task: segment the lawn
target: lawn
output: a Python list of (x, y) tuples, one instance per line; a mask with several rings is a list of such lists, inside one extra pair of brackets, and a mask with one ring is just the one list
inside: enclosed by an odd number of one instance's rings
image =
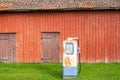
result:
[[(62, 67), (61, 63), (29, 63), (31, 64), (25, 63), (0, 63), (0, 80), (63, 80), (62, 77)], [(102, 63), (92, 64), (84, 63), (80, 66), (82, 66), (81, 69), (80, 73), (76, 79), (70, 79), (73, 80), (120, 80), (120, 63)]]

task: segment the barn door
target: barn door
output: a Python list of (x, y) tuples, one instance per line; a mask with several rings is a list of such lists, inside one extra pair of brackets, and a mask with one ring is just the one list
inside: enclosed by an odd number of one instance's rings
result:
[(0, 34), (0, 62), (15, 62), (16, 56), (16, 35), (15, 34), (1, 33)]
[(59, 40), (60, 34), (56, 32), (43, 32), (42, 35), (42, 61), (45, 62), (59, 62), (59, 51), (60, 53), (59, 48), (59, 43), (60, 45)]

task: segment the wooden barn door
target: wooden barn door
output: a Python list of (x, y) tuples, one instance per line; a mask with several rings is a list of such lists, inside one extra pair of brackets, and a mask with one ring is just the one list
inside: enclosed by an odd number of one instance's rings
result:
[(60, 34), (57, 32), (43, 32), (42, 35), (42, 62), (59, 62), (59, 51), (60, 53), (59, 48), (59, 46), (60, 42), (59, 44), (60, 39), (58, 38), (60, 38)]
[(0, 62), (15, 62), (16, 56), (16, 34), (10, 33), (0, 33)]

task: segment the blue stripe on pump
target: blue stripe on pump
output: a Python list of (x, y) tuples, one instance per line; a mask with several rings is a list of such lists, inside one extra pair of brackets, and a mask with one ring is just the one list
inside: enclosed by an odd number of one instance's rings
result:
[(77, 76), (78, 71), (77, 67), (63, 67), (63, 76)]

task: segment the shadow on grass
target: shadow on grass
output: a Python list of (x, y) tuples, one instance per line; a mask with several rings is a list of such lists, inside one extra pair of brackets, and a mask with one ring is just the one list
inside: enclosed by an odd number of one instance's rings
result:
[(42, 66), (38, 69), (42, 72), (44, 78), (44, 76), (48, 77), (46, 76), (51, 77), (52, 77), (56, 79), (62, 80), (62, 68), (61, 64), (53, 64), (55, 63), (51, 64), (47, 63), (49, 64), (44, 64), (44, 63), (40, 65)]
[[(62, 73), (62, 64), (58, 63), (59, 64), (53, 64), (55, 63), (49, 64), (51, 63), (45, 64), (44, 63), (40, 65), (39, 69), (42, 73), (44, 78), (45, 76), (46, 78), (49, 77), (48, 79), (52, 77), (53, 78), (57, 79), (58, 80), (63, 80)], [(78, 74), (82, 73), (81, 72), (81, 64), (79, 64), (79, 70), (78, 68), (79, 73)]]

